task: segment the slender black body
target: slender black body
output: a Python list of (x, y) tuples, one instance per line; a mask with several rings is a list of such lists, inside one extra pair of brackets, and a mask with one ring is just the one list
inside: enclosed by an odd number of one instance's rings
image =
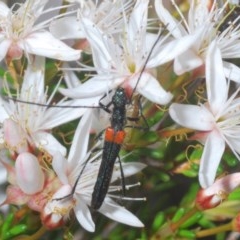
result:
[(102, 161), (99, 170), (97, 178), (92, 195), (91, 207), (96, 210), (100, 208), (103, 202), (108, 191), (109, 185), (112, 177), (113, 169), (116, 160), (119, 154), (123, 140), (124, 140), (125, 133), (123, 129), (125, 124), (126, 116), (126, 104), (128, 103), (128, 99), (124, 89), (122, 88), (118, 88), (113, 96), (111, 104), (113, 105), (112, 115), (111, 120), (111, 127), (107, 128), (105, 134), (105, 140), (103, 148)]

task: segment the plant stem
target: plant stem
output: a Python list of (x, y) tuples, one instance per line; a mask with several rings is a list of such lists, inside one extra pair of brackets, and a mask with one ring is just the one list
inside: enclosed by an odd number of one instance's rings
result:
[(30, 236), (20, 236), (15, 239), (17, 240), (39, 240), (40, 238), (47, 230), (43, 225), (36, 233)]
[(200, 231), (196, 233), (196, 237), (199, 238), (200, 238), (212, 235), (216, 235), (218, 233), (232, 230), (232, 224), (230, 221), (230, 223), (223, 225), (213, 228), (205, 230)]

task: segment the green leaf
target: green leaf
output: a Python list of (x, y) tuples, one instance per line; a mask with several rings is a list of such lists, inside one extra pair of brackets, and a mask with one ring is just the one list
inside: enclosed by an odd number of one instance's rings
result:
[(153, 231), (157, 231), (163, 224), (165, 220), (165, 214), (163, 212), (159, 212), (155, 217), (155, 218), (152, 225)]
[(178, 236), (183, 237), (189, 239), (196, 239), (196, 235), (193, 231), (189, 230), (179, 230), (178, 232)]
[(179, 208), (176, 212), (172, 219), (173, 224), (174, 223), (180, 220), (184, 215), (186, 211), (184, 208)]

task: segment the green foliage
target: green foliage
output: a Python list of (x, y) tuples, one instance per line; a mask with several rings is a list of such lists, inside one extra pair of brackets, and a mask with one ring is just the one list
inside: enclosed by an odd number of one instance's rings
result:
[(0, 230), (0, 239), (3, 240), (7, 240), (12, 239), (17, 236), (21, 234), (22, 234), (26, 233), (28, 229), (26, 224), (22, 223), (15, 223), (14, 214), (15, 213), (9, 213), (3, 220), (3, 216), (2, 215)]

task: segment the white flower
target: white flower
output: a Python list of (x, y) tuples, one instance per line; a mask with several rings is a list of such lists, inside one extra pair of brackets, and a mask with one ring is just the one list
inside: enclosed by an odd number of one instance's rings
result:
[(47, 27), (46, 22), (35, 24), (40, 15), (44, 13), (43, 9), (48, 0), (41, 0), (43, 1), (35, 0), (28, 0), (23, 4), (15, 4), (13, 8), (19, 5), (17, 10), (10, 9), (2, 2), (0, 2), (0, 61), (7, 55), (11, 58), (20, 58), (24, 52), (28, 58), (30, 54), (38, 55), (51, 58), (68, 61), (76, 60), (80, 58), (80, 51), (72, 49), (62, 42), (54, 37), (54, 36), (43, 28)]
[[(174, 63), (174, 70), (176, 74), (181, 74), (195, 69), (209, 62), (206, 58), (209, 56), (208, 51), (212, 41), (216, 41), (216, 51), (220, 50), (220, 55), (217, 56), (222, 59), (239, 58), (240, 56), (240, 26), (236, 24), (237, 26), (230, 24), (227, 29), (220, 31), (221, 24), (224, 19), (224, 12), (226, 7), (226, 3), (222, 8), (218, 8), (219, 5), (214, 0), (210, 9), (206, 0), (198, 1), (190, 1), (190, 8), (188, 14), (188, 19), (186, 19), (181, 15), (182, 19), (179, 23), (163, 6), (162, 0), (155, 0), (155, 8), (160, 19), (166, 26), (166, 27), (176, 39), (181, 39), (182, 37), (199, 35), (195, 42), (187, 51), (175, 58)], [(240, 83), (240, 69), (235, 65), (226, 61), (223, 62), (226, 78), (231, 75), (231, 79)], [(219, 68), (216, 61), (212, 67)], [(175, 5), (176, 9), (181, 13), (176, 4)], [(213, 55), (217, 54), (216, 52), (212, 52)]]
[[(58, 106), (69, 106), (65, 108), (47, 107), (52, 100), (54, 93), (47, 100), (47, 94), (44, 88), (44, 80), (45, 62), (43, 57), (36, 57), (35, 59), (34, 66), (29, 64), (25, 72), (24, 78), (21, 90), (17, 98), (25, 102), (14, 101), (10, 99), (3, 104), (10, 118), (14, 120), (28, 136), (28, 140), (30, 144), (41, 148), (42, 147), (50, 153), (53, 153), (57, 149), (64, 155), (66, 154), (66, 150), (48, 131), (55, 127), (78, 118), (88, 109), (84, 108), (71, 108), (71, 106), (81, 105), (93, 105), (98, 103), (98, 98), (93, 98), (67, 101), (63, 99), (56, 104)], [(35, 105), (30, 103), (42, 104), (44, 106)]]
[[(95, 225), (92, 219), (89, 207), (91, 204), (91, 198), (100, 164), (100, 152), (93, 157), (90, 156), (91, 152), (87, 153), (89, 133), (92, 123), (91, 109), (82, 117), (82, 118), (76, 130), (75, 134), (68, 158), (67, 160), (60, 155), (60, 154), (53, 159), (53, 167), (63, 185), (53, 196), (51, 200), (45, 206), (42, 217), (44, 223), (49, 227), (56, 226), (61, 222), (62, 218), (66, 219), (70, 210), (73, 209), (80, 224), (87, 230), (93, 232), (95, 229)], [(110, 218), (116, 221), (136, 227), (144, 227), (140, 220), (123, 207), (120, 206), (112, 200), (110, 199), (110, 195), (107, 195), (101, 207), (98, 211)], [(126, 177), (134, 174), (142, 169), (145, 165), (138, 163), (123, 164), (124, 177)], [(119, 168), (116, 163), (111, 181), (112, 182), (116, 180), (121, 176)], [(119, 186), (110, 186), (109, 192), (111, 192), (119, 190)], [(77, 184), (74, 192), (72, 196), (65, 197), (71, 193), (79, 176), (80, 178)], [(56, 198), (64, 198), (60, 200)]]
[[(91, 45), (94, 64), (97, 74), (90, 79), (85, 83), (73, 89), (61, 89), (60, 91), (65, 95), (74, 98), (78, 98), (85, 94), (90, 96), (97, 95), (101, 95), (112, 89), (116, 88), (120, 85), (130, 92), (136, 87), (136, 91), (150, 100), (159, 104), (167, 104), (172, 98), (172, 94), (163, 89), (156, 78), (150, 73), (151, 69), (172, 60), (175, 57), (188, 49), (191, 44), (195, 41), (192, 37), (187, 36), (178, 40), (174, 40), (167, 43), (168, 36), (162, 38), (156, 43), (158, 36), (154, 34), (147, 33), (147, 25), (148, 5), (149, 1), (145, 0), (138, 0), (129, 18), (124, 20), (124, 32), (115, 38), (104, 33), (100, 28), (87, 18), (81, 18), (82, 22), (87, 39)], [(140, 80), (137, 85), (143, 67), (145, 67)], [(155, 42), (156, 46), (152, 49)], [(149, 55), (152, 50), (151, 56)]]
[(85, 32), (83, 30), (81, 19), (83, 17), (88, 19), (98, 26), (103, 32), (111, 34), (116, 33), (122, 31), (123, 21), (122, 15), (124, 11), (128, 12), (131, 7), (132, 7), (134, 2), (129, 0), (125, 1), (107, 0), (99, 2), (98, 0), (89, 0), (87, 1), (78, 0), (74, 1), (68, 1), (71, 2), (79, 2), (78, 16), (71, 16), (62, 18), (52, 22), (50, 27), (50, 31), (56, 36), (61, 39), (73, 39), (86, 38)]
[[(235, 92), (228, 100), (228, 84), (224, 75), (223, 66), (220, 55), (220, 50), (216, 47), (216, 42), (212, 42), (209, 48), (206, 65), (206, 78), (208, 102), (201, 106), (179, 104), (175, 103), (171, 105), (169, 111), (170, 115), (174, 121), (183, 126), (188, 128), (195, 129), (203, 133), (204, 150), (200, 162), (199, 179), (200, 183), (203, 188), (209, 187), (213, 184), (218, 166), (225, 149), (226, 143), (240, 161), (240, 133), (239, 135), (240, 127), (240, 114), (239, 110), (240, 106), (240, 99), (235, 97), (238, 92)], [(212, 67), (217, 63), (218, 69)]]

